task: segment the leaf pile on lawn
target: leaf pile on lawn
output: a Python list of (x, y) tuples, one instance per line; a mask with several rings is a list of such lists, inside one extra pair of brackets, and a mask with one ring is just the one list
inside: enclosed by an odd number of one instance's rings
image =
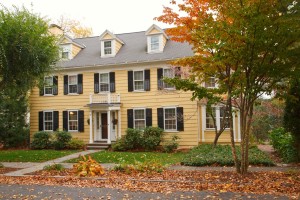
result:
[(91, 158), (89, 155), (87, 159), (85, 156), (81, 156), (82, 160), (78, 162), (79, 163), (73, 165), (73, 170), (76, 175), (79, 176), (83, 177), (88, 176), (92, 176), (103, 175), (104, 173), (104, 168), (96, 161)]

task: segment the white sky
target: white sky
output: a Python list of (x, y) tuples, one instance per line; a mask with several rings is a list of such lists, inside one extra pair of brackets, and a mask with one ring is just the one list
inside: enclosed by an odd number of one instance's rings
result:
[(82, 0), (16, 0), (1, 0), (0, 3), (6, 7), (11, 8), (13, 4), (20, 8), (23, 5), (29, 10), (40, 14), (41, 16), (51, 20), (51, 22), (55, 22), (62, 15), (66, 16), (66, 17), (80, 21), (83, 26), (92, 27), (94, 35), (100, 35), (107, 29), (112, 32), (117, 34), (120, 33), (143, 31), (147, 30), (153, 23), (163, 28), (171, 27), (170, 26), (153, 20), (153, 18), (162, 15), (163, 5), (169, 6), (169, 0)]

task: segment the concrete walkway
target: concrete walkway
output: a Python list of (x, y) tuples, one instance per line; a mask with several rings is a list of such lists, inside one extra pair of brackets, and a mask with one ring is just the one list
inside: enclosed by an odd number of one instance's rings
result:
[[(81, 156), (97, 152), (100, 150), (88, 150), (86, 151), (79, 152), (69, 155), (59, 158), (52, 160), (47, 161), (42, 163), (21, 163), (23, 164), (17, 163), (11, 163), (10, 167), (16, 166), (14, 167), (17, 168), (22, 168), (21, 164), (22, 165), (26, 167), (25, 168), (20, 170), (15, 171), (4, 174), (4, 175), (9, 176), (22, 176), (26, 174), (41, 170), (47, 165), (51, 165), (61, 163), (67, 160), (73, 159), (78, 157)], [(7, 163), (1, 163), (6, 167), (8, 167), (10, 165)]]

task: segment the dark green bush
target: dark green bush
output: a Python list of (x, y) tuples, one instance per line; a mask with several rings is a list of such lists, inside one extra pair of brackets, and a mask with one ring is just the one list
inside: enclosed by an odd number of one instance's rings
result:
[(176, 149), (177, 149), (179, 145), (177, 141), (179, 138), (179, 136), (175, 135), (173, 135), (171, 141), (167, 141), (163, 146), (163, 150), (168, 153), (172, 152)]
[(72, 137), (72, 136), (69, 132), (63, 131), (58, 131), (56, 132), (55, 133), (55, 139), (56, 139), (53, 144), (54, 148), (57, 150), (65, 149), (66, 148), (68, 143), (71, 141)]
[[(190, 166), (208, 166), (213, 165), (228, 166), (232, 166), (234, 165), (234, 161), (232, 157), (231, 146), (229, 145), (218, 145), (214, 148), (212, 144), (204, 144), (193, 148), (185, 157), (182, 162), (182, 164)], [(255, 146), (250, 148), (249, 149), (249, 164), (256, 165), (258, 165), (273, 166), (274, 164), (271, 160), (265, 153), (261, 151)], [(237, 150), (238, 156), (240, 155), (239, 147)]]
[(33, 136), (33, 140), (31, 144), (31, 148), (34, 149), (48, 149), (52, 147), (51, 137), (51, 133), (50, 132), (40, 131), (41, 132), (36, 132)]
[(112, 144), (112, 150), (115, 151), (125, 151), (127, 150), (125, 146), (125, 141), (124, 137), (121, 138), (116, 141), (116, 143)]
[(126, 135), (124, 137), (124, 146), (127, 150), (138, 149), (142, 147), (142, 131), (138, 129), (134, 129), (128, 128), (126, 131)]
[(142, 147), (146, 150), (155, 150), (158, 145), (159, 147), (160, 142), (162, 141), (163, 131), (161, 128), (157, 127), (146, 127), (144, 130), (142, 140)]
[(84, 149), (85, 145), (84, 141), (76, 138), (72, 138), (67, 144), (67, 148), (70, 149), (76, 150), (79, 149)]
[(279, 128), (270, 132), (269, 137), (271, 141), (271, 143), (274, 148), (279, 154), (281, 158), (282, 158), (284, 162), (288, 163), (297, 161), (297, 151), (294, 145), (294, 139), (293, 135), (289, 132), (286, 132), (284, 128)]

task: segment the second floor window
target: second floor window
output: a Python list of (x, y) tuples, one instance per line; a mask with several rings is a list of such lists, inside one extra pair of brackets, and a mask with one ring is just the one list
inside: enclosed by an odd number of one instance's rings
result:
[[(169, 78), (174, 78), (175, 74), (174, 76), (174, 70), (172, 69), (163, 69), (163, 76)], [(163, 88), (166, 89), (173, 89), (175, 88), (174, 85), (164, 82), (163, 83)]]
[(100, 74), (100, 81), (99, 79), (100, 83), (100, 92), (106, 92), (110, 91), (109, 88), (109, 73), (102, 73), (104, 74)]
[(110, 41), (104, 41), (104, 55), (111, 55), (112, 53), (112, 42)]
[(134, 90), (144, 90), (144, 71), (135, 71), (133, 72), (134, 74)]
[(205, 87), (208, 88), (216, 88), (217, 87), (216, 82), (216, 78), (214, 77), (208, 77), (206, 81), (205, 82)]
[(71, 93), (77, 93), (77, 83), (78, 83), (77, 79), (77, 75), (70, 75), (69, 78), (68, 82), (69, 86), (68, 85), (69, 93), (73, 94)]
[(45, 76), (44, 83), (45, 81), (44, 90), (44, 94), (47, 95), (52, 95), (53, 93), (53, 77), (51, 76), (47, 76), (46, 78)]

